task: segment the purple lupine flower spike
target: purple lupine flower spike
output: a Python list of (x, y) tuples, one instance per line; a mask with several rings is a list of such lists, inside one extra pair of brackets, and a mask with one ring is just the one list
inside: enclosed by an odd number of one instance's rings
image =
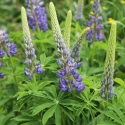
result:
[[(3, 79), (4, 77), (4, 75), (1, 71), (0, 73), (0, 79)], [(2, 63), (0, 63), (0, 69), (2, 67)]]
[(2, 67), (2, 63), (0, 61), (0, 69)]
[(0, 58), (3, 58), (5, 54), (3, 50), (0, 50)]
[(7, 31), (0, 30), (0, 42), (1, 46), (4, 46), (5, 50), (0, 50), (0, 58), (3, 58), (5, 54), (6, 53), (8, 57), (16, 55), (18, 52), (16, 48), (16, 44), (12, 43), (10, 43), (8, 35), (6, 32)]
[(101, 30), (105, 29), (104, 28), (103, 24), (98, 24), (104, 19), (100, 16), (99, 15), (101, 11), (100, 0), (94, 0), (94, 3), (92, 9), (93, 15), (89, 15), (90, 20), (86, 25), (86, 26), (91, 28), (91, 29), (88, 33), (86, 37), (86, 39), (90, 41), (91, 43), (95, 41), (102, 41), (104, 38), (102, 32), (101, 34)]
[[(7, 31), (0, 30), (0, 58), (3, 58), (6, 54), (9, 58), (11, 56), (15, 56), (16, 55), (18, 51), (17, 52), (16, 45), (14, 43), (10, 43), (8, 35), (6, 32)], [(0, 78), (4, 78), (4, 74), (0, 72)], [(0, 62), (0, 67), (1, 69), (2, 65)]]
[[(45, 71), (42, 69), (42, 66), (40, 62), (40, 61), (36, 63), (35, 64), (35, 60), (37, 57), (35, 53), (35, 51), (32, 41), (29, 28), (27, 18), (26, 12), (24, 7), (22, 7), (21, 10), (22, 19), (22, 23), (24, 38), (25, 49), (26, 59), (26, 63), (28, 66), (28, 68), (25, 68), (24, 71), (25, 76), (28, 76), (29, 80), (32, 80), (33, 76), (33, 75), (37, 74), (41, 74)], [(33, 2), (32, 3), (36, 1), (31, 0), (33, 1), (29, 1), (29, 2)], [(40, 1), (37, 0), (36, 2), (36, 3)]]
[[(58, 56), (59, 58), (59, 60), (57, 60), (57, 64), (61, 67), (60, 71), (57, 74), (58, 78), (59, 76), (59, 81), (60, 85), (59, 85), (62, 92), (72, 92), (73, 88), (74, 89), (78, 92), (80, 92), (84, 90), (85, 89), (85, 85), (82, 83), (82, 79), (79, 74), (75, 71), (78, 67), (78, 63), (76, 62), (77, 58), (79, 62), (79, 57), (74, 59), (74, 57), (72, 55), (74, 55), (74, 53), (72, 54), (70, 52), (69, 47), (67, 47), (66, 40), (63, 38), (58, 21), (56, 13), (55, 8), (52, 2), (50, 4), (50, 14), (51, 18), (52, 26), (53, 31), (56, 44)], [(78, 46), (81, 44), (76, 44), (75, 49), (73, 50), (78, 51), (78, 49), (79, 51)], [(77, 40), (80, 42), (81, 42), (81, 40)], [(71, 16), (70, 14), (69, 16)], [(77, 53), (76, 55), (78, 55)]]
[(8, 52), (7, 53), (8, 57), (16, 55), (18, 51), (17, 52), (16, 46), (17, 45), (13, 43), (9, 43), (7, 44)]
[(38, 26), (39, 28), (39, 29), (43, 31), (44, 33), (47, 29), (48, 30), (47, 18), (45, 6), (44, 8), (44, 2), (40, 0), (26, 0), (27, 8), (27, 14), (29, 21), (29, 25), (32, 30), (36, 30)]
[(0, 79), (3, 79), (4, 78), (4, 74), (0, 72)]
[(77, 9), (76, 9), (74, 18), (77, 20), (82, 20), (83, 18), (83, 12), (84, 0), (78, 0), (78, 2)]
[(35, 66), (35, 68), (34, 72), (38, 74), (41, 74), (45, 71), (41, 68), (42, 66), (40, 62), (41, 61), (38, 61)]

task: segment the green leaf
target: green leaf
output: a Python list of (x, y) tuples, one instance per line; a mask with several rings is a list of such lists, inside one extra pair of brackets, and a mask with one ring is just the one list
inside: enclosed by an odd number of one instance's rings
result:
[(53, 103), (45, 103), (43, 104), (42, 104), (38, 106), (34, 109), (32, 114), (33, 116), (37, 114), (43, 110), (43, 109), (51, 107), (51, 106), (55, 104)]
[(69, 116), (70, 120), (74, 121), (74, 118), (72, 113), (68, 108), (62, 107), (62, 109), (67, 116), (68, 118)]
[(122, 125), (122, 120), (121, 122), (120, 118), (116, 115), (117, 114), (112, 111), (103, 111), (104, 114), (112, 119), (121, 125)]
[(49, 86), (51, 87), (47, 87), (47, 91), (52, 94), (52, 96), (56, 98), (57, 96), (56, 89), (54, 85)]
[(5, 116), (6, 117), (2, 116), (1, 115), (0, 124), (1, 125), (5, 125), (8, 121), (10, 119), (12, 119), (10, 118), (14, 116), (13, 112), (10, 112), (10, 113)]
[(38, 86), (39, 90), (43, 90), (44, 87), (52, 83), (53, 82), (55, 81), (42, 81)]
[(26, 121), (31, 121), (35, 120), (31, 117), (25, 115), (22, 115), (18, 116), (12, 119), (19, 122)]
[(45, 125), (49, 118), (52, 117), (55, 111), (56, 107), (56, 106), (57, 105), (53, 106), (49, 109), (47, 110), (43, 116), (42, 121), (43, 125)]
[(119, 125), (111, 121), (107, 121), (105, 120), (103, 121), (102, 122), (97, 124), (98, 125)]
[(114, 78), (116, 79), (114, 81), (120, 85), (125, 89), (125, 83), (122, 79), (118, 78)]
[(125, 117), (123, 113), (120, 109), (119, 106), (114, 104), (115, 105), (110, 106), (109, 109), (114, 111), (119, 117), (124, 124), (125, 122), (125, 118), (124, 120)]
[(55, 112), (55, 121), (56, 125), (61, 125), (61, 111), (59, 105), (57, 105)]

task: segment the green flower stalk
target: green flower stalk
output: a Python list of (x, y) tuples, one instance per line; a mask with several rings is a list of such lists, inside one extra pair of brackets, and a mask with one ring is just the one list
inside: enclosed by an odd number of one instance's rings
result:
[(83, 31), (78, 39), (75, 44), (73, 48), (71, 53), (71, 57), (74, 58), (75, 62), (77, 62), (78, 66), (78, 68), (81, 64), (80, 59), (80, 49), (82, 44), (83, 38), (85, 38), (86, 35), (89, 30), (90, 32), (90, 28), (89, 27), (87, 28)]
[(104, 71), (103, 77), (102, 79), (101, 92), (101, 96), (107, 100), (110, 98), (111, 98), (115, 95), (113, 93), (113, 88), (114, 80), (113, 82), (114, 68), (115, 56), (116, 40), (116, 22), (114, 22), (111, 27), (110, 34), (108, 42), (108, 48), (106, 56)]
[(84, 0), (78, 0), (78, 4), (76, 10), (74, 18), (77, 20), (82, 20), (83, 18), (83, 12)]
[[(50, 14), (52, 26), (54, 36), (57, 48), (57, 52), (60, 58), (61, 59), (57, 60), (57, 64), (61, 67), (61, 69), (57, 74), (58, 78), (59, 76), (60, 87), (63, 92), (67, 91), (70, 92), (71, 92), (73, 88), (78, 92), (80, 92), (84, 90), (85, 89), (85, 85), (82, 83), (82, 79), (78, 73), (76, 72), (76, 68), (80, 67), (76, 61), (77, 56), (80, 50), (80, 46), (84, 37), (86, 33), (87, 31), (88, 33), (89, 28), (85, 29), (78, 40), (74, 47), (72, 51), (75, 50), (75, 56), (71, 56), (73, 55), (72, 52), (70, 54), (70, 33), (71, 25), (72, 15), (71, 11), (68, 11), (67, 17), (65, 22), (65, 26), (64, 37), (62, 35), (58, 21), (56, 13), (55, 8), (52, 2), (51, 2), (49, 6), (50, 10)], [(77, 57), (80, 58), (80, 57), (81, 56)]]
[(65, 28), (64, 37), (65, 44), (67, 45), (67, 49), (70, 50), (70, 38), (71, 24), (72, 18), (72, 14), (71, 10), (69, 10), (67, 16), (65, 24)]
[(63, 61), (65, 57), (66, 59), (69, 53), (66, 49), (67, 48), (63, 38), (62, 35), (59, 24), (57, 17), (55, 8), (52, 2), (50, 4), (50, 15), (51, 19), (52, 27), (53, 32), (56, 43), (57, 50), (57, 54), (60, 56), (63, 56), (61, 57)]

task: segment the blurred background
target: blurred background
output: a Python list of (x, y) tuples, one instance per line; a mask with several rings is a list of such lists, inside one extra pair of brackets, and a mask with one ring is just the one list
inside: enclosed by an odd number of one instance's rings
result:
[[(25, 0), (0, 0), (0, 29), (6, 29), (9, 31), (19, 31), (20, 29), (20, 10), (21, 6), (22, 6), (26, 7), (25, 2)], [(125, 1), (123, 0), (101, 0), (101, 4), (102, 14), (105, 22), (106, 24), (110, 17), (111, 18), (116, 20), (120, 22), (118, 23), (123, 23), (124, 25), (125, 19)], [(59, 19), (60, 22), (64, 21), (66, 14), (69, 9), (72, 10), (73, 14), (74, 14), (76, 6), (77, 6), (77, 0), (48, 0), (44, 0), (47, 11), (48, 12), (48, 7), (49, 2), (51, 1), (55, 4), (57, 12)], [(85, 0), (84, 3), (84, 10), (83, 12), (84, 18), (83, 22), (85, 23), (88, 18), (89, 13), (91, 12), (91, 8), (93, 1), (94, 0)], [(125, 26), (121, 24), (122, 26), (119, 30), (123, 33), (124, 31), (122, 27), (124, 27)], [(50, 19), (48, 18), (48, 21), (50, 24)], [(121, 33), (120, 36), (122, 36), (123, 37)], [(49, 18), (49, 12), (48, 15)]]

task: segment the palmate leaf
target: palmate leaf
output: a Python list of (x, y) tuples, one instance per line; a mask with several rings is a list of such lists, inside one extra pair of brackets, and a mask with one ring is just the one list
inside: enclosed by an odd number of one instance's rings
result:
[(116, 115), (117, 114), (112, 111), (103, 111), (104, 114), (112, 119), (117, 123), (121, 125), (123, 124), (123, 123), (120, 118)]
[(49, 109), (47, 110), (43, 116), (42, 121), (43, 125), (45, 125), (49, 118), (52, 117), (55, 111), (56, 107), (56, 105), (53, 106)]
[(105, 120), (101, 122), (96, 125), (118, 125), (118, 124), (111, 121)]
[(108, 110), (113, 110), (116, 115), (117, 113), (117, 115), (122, 122), (125, 123), (125, 118), (124, 120), (125, 117), (123, 112), (119, 106), (120, 105), (118, 105), (114, 103), (114, 105), (107, 107), (110, 109)]
[(55, 104), (53, 103), (52, 103), (48, 102), (50, 103), (45, 103), (38, 106), (34, 108), (32, 115), (34, 116), (35, 115), (42, 111), (43, 109), (51, 107), (51, 106)]
[(67, 19), (66, 17), (65, 25), (64, 38), (65, 44), (67, 45), (67, 49), (70, 50), (70, 37), (71, 25), (72, 17), (72, 13), (70, 9), (67, 14)]
[(55, 121), (56, 125), (61, 125), (61, 110), (59, 105), (56, 106), (55, 115)]
[(125, 83), (122, 79), (118, 78), (114, 78), (116, 79), (114, 81), (120, 85), (125, 89)]
[(69, 119), (73, 121), (74, 119), (73, 113), (73, 109), (72, 106), (78, 106), (77, 101), (71, 99), (67, 99), (68, 95), (63, 93), (64, 92), (57, 92), (55, 87), (56, 86), (52, 85), (48, 87), (46, 87), (46, 91), (43, 92), (45, 93), (43, 93), (38, 97), (42, 97), (43, 100), (45, 100), (43, 103), (34, 107), (32, 107), (33, 111), (32, 109), (32, 116), (36, 116), (37, 115), (41, 112), (43, 112), (44, 113), (42, 117), (42, 121), (43, 125), (45, 125), (45, 124), (50, 122), (52, 120), (49, 118), (54, 117), (55, 117), (55, 124), (57, 125), (61, 125), (62, 119), (62, 114), (64, 114), (68, 117), (65, 119)]

